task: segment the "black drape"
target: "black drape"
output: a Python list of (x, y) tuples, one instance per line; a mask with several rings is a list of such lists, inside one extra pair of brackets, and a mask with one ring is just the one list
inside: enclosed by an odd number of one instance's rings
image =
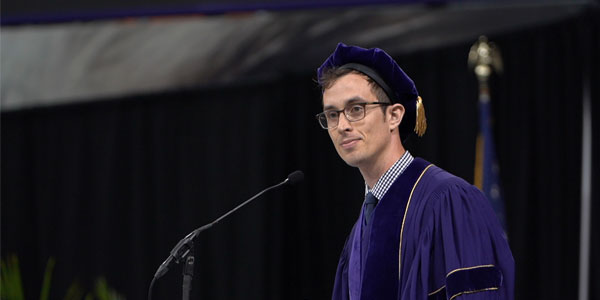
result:
[[(196, 269), (193, 296), (212, 299), (321, 299), (329, 297), (339, 252), (361, 205), (364, 186), (358, 171), (345, 165), (338, 157), (325, 131), (318, 126), (313, 116), (320, 110), (320, 93), (309, 74), (287, 74), (273, 80), (132, 97), (92, 103), (2, 112), (2, 255), (17, 253), (21, 260), (27, 296), (37, 298), (45, 260), (54, 256), (57, 261), (51, 294), (61, 299), (69, 284), (76, 279), (89, 288), (94, 277), (105, 276), (110, 284), (129, 299), (144, 299), (152, 274), (178, 240), (195, 228), (210, 221), (267, 186), (283, 180), (294, 169), (304, 170), (307, 179), (298, 187), (288, 187), (270, 193), (203, 234), (196, 241)], [(509, 239), (517, 265), (517, 298), (571, 299), (577, 291), (579, 243), (582, 90), (584, 79), (591, 78), (593, 116), (598, 116), (598, 59), (600, 36), (598, 13), (592, 12), (575, 18), (532, 29), (489, 37), (503, 50), (505, 73), (492, 79), (492, 96), (498, 152), (505, 197)], [(401, 56), (396, 59), (414, 79), (425, 102), (429, 126), (426, 136), (408, 146), (411, 151), (466, 179), (472, 181), (477, 115), (477, 81), (465, 63), (470, 44), (460, 45)], [(155, 299), (173, 299), (181, 296), (181, 269), (175, 268), (156, 284)], [(593, 253), (598, 251), (598, 194), (594, 191)], [(600, 261), (593, 259), (591, 291), (598, 295)], [(594, 145), (597, 150), (599, 127), (594, 121)], [(593, 183), (597, 183), (599, 162), (595, 159)]]

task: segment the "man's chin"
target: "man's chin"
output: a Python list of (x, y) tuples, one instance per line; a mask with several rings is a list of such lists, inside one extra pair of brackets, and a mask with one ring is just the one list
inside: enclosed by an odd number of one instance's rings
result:
[(361, 164), (360, 163), (362, 160), (357, 157), (352, 156), (348, 156), (346, 157), (342, 157), (342, 158), (346, 163), (348, 165), (352, 167), (357, 167)]
[(357, 149), (349, 149), (351, 150), (337, 148), (336, 151), (337, 149), (338, 154), (347, 165), (354, 167), (359, 167), (364, 160), (364, 158), (361, 154), (363, 153)]

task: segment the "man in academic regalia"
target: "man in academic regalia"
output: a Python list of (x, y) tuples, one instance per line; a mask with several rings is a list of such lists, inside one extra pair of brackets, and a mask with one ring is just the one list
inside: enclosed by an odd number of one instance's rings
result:
[(323, 92), (323, 112), (317, 115), (320, 125), (327, 130), (338, 154), (349, 165), (359, 168), (366, 185), (365, 200), (359, 216), (345, 244), (339, 260), (332, 299), (512, 299), (514, 290), (514, 261), (501, 227), (487, 199), (477, 188), (422, 159), (413, 157), (403, 146), (403, 141), (414, 133), (420, 136), (425, 132), (426, 123), (422, 101), (413, 82), (389, 55), (379, 48), (365, 49), (340, 43), (318, 70), (318, 80)]

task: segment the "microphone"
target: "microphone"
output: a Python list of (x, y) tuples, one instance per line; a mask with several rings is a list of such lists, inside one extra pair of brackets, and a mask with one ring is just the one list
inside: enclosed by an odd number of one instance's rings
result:
[(289, 174), (285, 180), (275, 185), (268, 187), (223, 215), (212, 222), (196, 229), (189, 234), (184, 239), (180, 240), (170, 253), (169, 257), (161, 264), (155, 274), (150, 287), (150, 291), (155, 280), (163, 276), (169, 269), (173, 263), (178, 263), (185, 260), (185, 257), (189, 254), (193, 244), (193, 239), (201, 232), (215, 225), (228, 216), (239, 209), (260, 196), (266, 192), (284, 185), (288, 183), (295, 185), (304, 179), (304, 175), (302, 171), (298, 170)]
[(298, 170), (289, 174), (286, 180), (288, 182), (292, 185), (295, 185), (302, 181), (304, 179), (304, 175), (302, 171)]

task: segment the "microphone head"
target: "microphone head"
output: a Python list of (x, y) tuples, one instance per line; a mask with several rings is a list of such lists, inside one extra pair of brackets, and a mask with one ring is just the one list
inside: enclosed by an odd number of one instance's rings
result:
[(295, 171), (289, 174), (287, 178), (290, 184), (295, 185), (300, 182), (304, 179), (304, 175), (302, 171), (298, 170)]

